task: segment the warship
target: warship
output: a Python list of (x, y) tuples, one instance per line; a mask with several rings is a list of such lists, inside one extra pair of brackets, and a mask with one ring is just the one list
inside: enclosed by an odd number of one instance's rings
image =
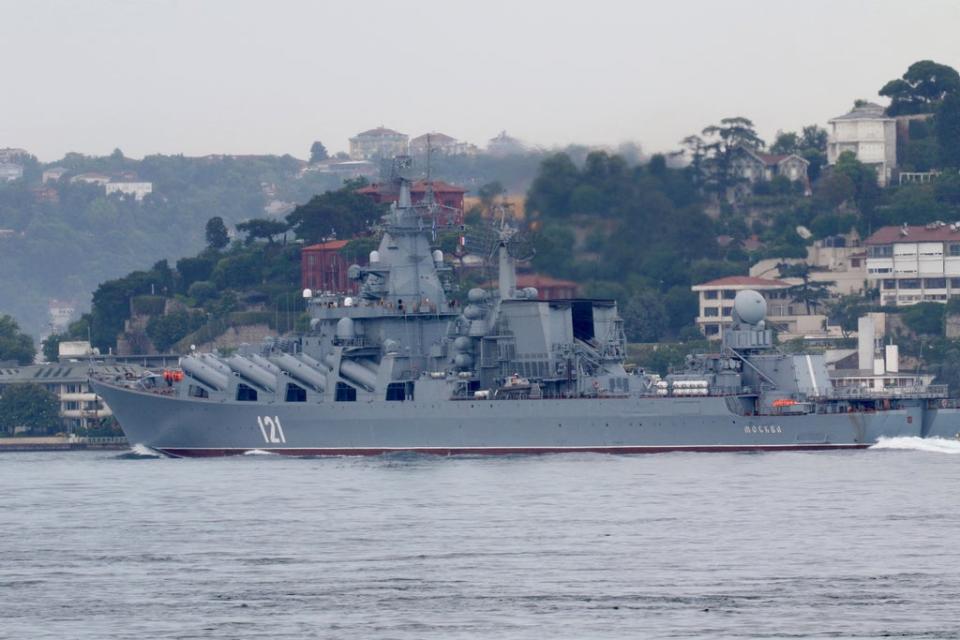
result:
[(649, 452), (853, 449), (869, 447), (882, 437), (955, 435), (960, 430), (957, 409), (947, 409), (947, 387), (924, 382), (906, 388), (838, 387), (832, 383), (824, 356), (783, 353), (775, 346), (763, 296), (752, 290), (737, 293), (730, 323), (716, 352), (690, 356), (684, 369), (662, 376), (625, 367), (626, 345), (623, 323), (614, 301), (598, 299), (541, 300), (536, 289), (517, 287), (516, 264), (529, 256), (528, 244), (504, 215), (490, 231), (489, 257), (497, 266), (496, 287), (469, 289), (463, 304), (454, 300), (452, 270), (432, 243), (439, 207), (429, 196), (416, 205), (411, 202), (409, 180), (398, 178), (399, 197), (381, 221), (382, 237), (367, 266), (351, 265), (348, 276), (359, 285), (356, 294), (305, 290), (311, 329), (302, 335), (224, 356), (195, 352), (181, 358), (178, 369), (134, 380), (93, 377), (90, 384), (111, 408), (129, 441), (173, 457), (233, 455), (259, 450), (288, 455), (373, 455), (399, 451), (439, 454), (525, 454), (555, 452), (645, 453)]

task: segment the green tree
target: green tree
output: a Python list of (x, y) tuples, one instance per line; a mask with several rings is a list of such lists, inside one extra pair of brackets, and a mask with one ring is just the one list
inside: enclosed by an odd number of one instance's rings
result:
[(221, 250), (229, 244), (229, 237), (228, 230), (222, 217), (218, 216), (214, 216), (207, 221), (206, 225), (205, 234), (207, 246), (214, 250)]
[(810, 265), (803, 263), (790, 264), (786, 263), (778, 263), (777, 268), (782, 278), (801, 278), (801, 283), (793, 286), (787, 291), (793, 301), (804, 304), (808, 316), (819, 306), (830, 297), (830, 287), (835, 286), (835, 281), (811, 280), (811, 274), (813, 270)]
[(64, 337), (63, 335), (54, 333), (50, 335), (42, 341), (42, 353), (44, 357), (44, 361), (50, 363), (56, 363), (59, 359), (59, 346)]
[(930, 60), (922, 60), (912, 64), (900, 79), (891, 80), (880, 89), (879, 95), (892, 99), (886, 113), (892, 116), (906, 114), (933, 113), (946, 95), (960, 93), (960, 74), (950, 66), (936, 63)]
[(777, 136), (775, 141), (770, 147), (771, 153), (778, 154), (793, 154), (798, 152), (800, 148), (800, 138), (796, 132), (777, 132)]
[(727, 189), (736, 185), (738, 181), (733, 173), (732, 162), (736, 149), (741, 147), (756, 150), (763, 149), (764, 142), (756, 133), (753, 122), (747, 118), (739, 116), (720, 119), (720, 124), (707, 126), (701, 133), (709, 139), (704, 148), (708, 155), (706, 161), (707, 173), (710, 186), (719, 193), (726, 193)]
[(556, 217), (566, 217), (571, 213), (570, 200), (573, 190), (577, 187), (580, 178), (578, 169), (569, 156), (563, 153), (558, 153), (543, 160), (540, 166), (540, 170), (533, 182), (527, 194), (526, 209), (531, 212), (544, 214)]
[(289, 225), (282, 221), (266, 219), (252, 219), (236, 225), (237, 230), (246, 234), (245, 243), (250, 244), (257, 239), (263, 239), (272, 244), (276, 236), (284, 234), (289, 229)]
[(329, 191), (314, 197), (305, 204), (299, 206), (287, 216), (286, 220), (297, 236), (308, 243), (322, 242), (332, 237), (350, 238), (365, 232), (381, 218), (383, 209), (370, 198), (356, 191), (367, 183), (362, 181), (349, 181), (341, 188), (335, 191)]
[(15, 361), (22, 366), (33, 362), (36, 352), (32, 339), (28, 334), (21, 332), (19, 325), (10, 315), (1, 315), (0, 320), (0, 361)]
[(314, 141), (310, 148), (310, 164), (315, 164), (315, 163), (327, 160), (329, 157), (327, 150), (321, 141)]
[(936, 135), (940, 156), (939, 161), (942, 166), (960, 170), (960, 93), (954, 92), (944, 98), (938, 109), (936, 117)]
[(942, 336), (944, 332), (944, 325), (946, 305), (935, 302), (922, 302), (909, 306), (901, 313), (901, 317), (906, 325), (918, 335), (927, 335)]
[(43, 433), (58, 430), (60, 425), (59, 402), (55, 395), (38, 384), (13, 384), (3, 389), (0, 398), (0, 431), (13, 434), (19, 429), (25, 429), (34, 433)]
[(641, 289), (630, 296), (625, 302), (620, 311), (624, 321), (624, 328), (627, 338), (631, 342), (657, 342), (666, 330), (669, 324), (668, 312), (656, 291)]
[(167, 353), (171, 346), (204, 324), (205, 319), (203, 314), (178, 311), (165, 315), (151, 317), (146, 327), (146, 334), (160, 353)]

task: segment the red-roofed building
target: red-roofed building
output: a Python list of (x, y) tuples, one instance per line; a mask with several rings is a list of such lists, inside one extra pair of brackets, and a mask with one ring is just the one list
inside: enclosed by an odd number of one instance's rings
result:
[[(575, 282), (538, 274), (517, 274), (517, 289), (532, 287), (538, 289), (538, 300), (553, 300), (572, 299), (577, 297), (579, 285)], [(495, 288), (499, 285), (495, 280), (482, 284), (483, 288)]]
[(880, 228), (864, 241), (867, 248), (866, 268), (868, 281), (880, 289), (882, 305), (906, 306), (922, 302), (946, 302), (950, 297), (960, 295), (960, 224), (933, 223), (925, 226), (889, 226)]
[[(464, 196), (466, 189), (440, 181), (435, 180), (431, 182), (433, 189), (435, 201), (442, 206), (452, 208), (454, 212), (440, 212), (438, 224), (460, 224), (462, 220), (462, 214), (464, 206)], [(378, 204), (397, 202), (400, 193), (392, 183), (374, 183), (366, 187), (361, 188), (356, 192), (369, 196)], [(411, 200), (414, 205), (423, 201), (426, 195), (428, 183), (424, 179), (410, 184)]]
[(784, 280), (769, 279), (750, 276), (729, 276), (693, 286), (691, 289), (699, 294), (699, 313), (695, 322), (702, 332), (710, 339), (720, 339), (723, 326), (730, 323), (734, 300), (738, 292), (744, 290), (756, 290), (767, 300), (767, 317), (769, 322), (786, 336), (804, 336), (825, 333), (825, 316), (816, 314), (807, 314), (805, 306), (794, 302), (789, 290), (794, 284)]
[(310, 290), (317, 293), (326, 292), (356, 294), (358, 290), (358, 283), (347, 278), (347, 273), (350, 263), (342, 254), (341, 250), (348, 244), (348, 240), (336, 240), (304, 247), (301, 252), (301, 264), (302, 288)]

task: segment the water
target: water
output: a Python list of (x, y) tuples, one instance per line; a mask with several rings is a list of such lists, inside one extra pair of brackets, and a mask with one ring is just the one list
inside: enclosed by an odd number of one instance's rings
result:
[(467, 638), (960, 637), (960, 511), (957, 506), (960, 443), (896, 439), (870, 451), (826, 453), (670, 454), (640, 456), (558, 455), (536, 457), (442, 458), (402, 455), (367, 458), (293, 459), (272, 455), (200, 460), (153, 458), (148, 451), (3, 454), (0, 458), (0, 638)]

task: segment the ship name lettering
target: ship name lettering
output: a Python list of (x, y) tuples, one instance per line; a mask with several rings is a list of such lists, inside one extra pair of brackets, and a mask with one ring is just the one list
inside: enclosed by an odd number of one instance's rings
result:
[(749, 425), (744, 427), (744, 432), (749, 434), (754, 433), (773, 434), (782, 433), (782, 426), (778, 425)]
[(265, 442), (269, 444), (280, 444), (286, 442), (279, 416), (270, 417), (266, 416), (257, 418), (258, 424)]

